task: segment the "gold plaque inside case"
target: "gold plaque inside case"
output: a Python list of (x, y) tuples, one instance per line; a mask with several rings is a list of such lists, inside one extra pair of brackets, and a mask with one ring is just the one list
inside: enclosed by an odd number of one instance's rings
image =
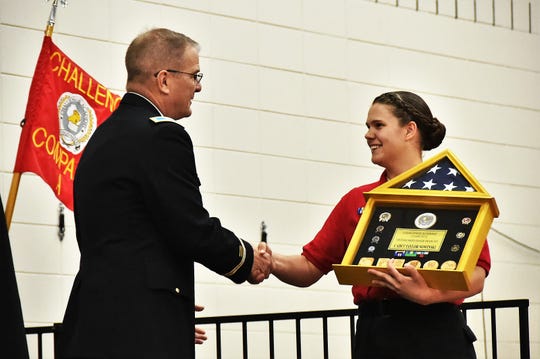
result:
[[(470, 288), (470, 279), (494, 217), (498, 217), (498, 209), (494, 199), (490, 196), (451, 152), (447, 150), (373, 190), (366, 193), (367, 203), (341, 264), (334, 264), (333, 268), (340, 284), (356, 284), (369, 286), (374, 277), (366, 271), (371, 268), (386, 271), (388, 262), (391, 258), (397, 270), (403, 272), (403, 267), (408, 264), (416, 267), (430, 287), (441, 289), (466, 290)], [(438, 167), (441, 160), (446, 161), (446, 166), (454, 166), (458, 174), (463, 175), (467, 184), (474, 190), (460, 191), (451, 191), (423, 190), (403, 188), (404, 184), (411, 183), (411, 179), (425, 172), (434, 166)]]

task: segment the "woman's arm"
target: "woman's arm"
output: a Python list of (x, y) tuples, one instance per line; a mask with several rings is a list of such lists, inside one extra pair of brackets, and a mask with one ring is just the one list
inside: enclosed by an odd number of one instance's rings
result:
[(280, 280), (288, 284), (300, 287), (306, 287), (311, 285), (318, 281), (322, 277), (323, 273), (303, 255), (284, 255), (276, 253), (272, 253), (273, 265), (272, 273)]

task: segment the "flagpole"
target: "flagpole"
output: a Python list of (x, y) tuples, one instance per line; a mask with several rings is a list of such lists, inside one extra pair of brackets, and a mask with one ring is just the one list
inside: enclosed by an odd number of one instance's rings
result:
[[(10, 226), (13, 214), (15, 204), (20, 182), (21, 173), (17, 172), (14, 172), (13, 175), (7, 202), (5, 210), (5, 214), (7, 230), (9, 231)], [(50, 12), (49, 17), (45, 31), (45, 36), (51, 37), (53, 33), (56, 20), (56, 12), (59, 0), (54, 0), (53, 0)], [(67, 0), (60, 0), (62, 6), (67, 6)]]
[[(47, 26), (45, 32), (45, 36), (51, 37), (54, 30), (54, 26), (56, 21), (56, 12), (59, 0), (53, 0), (51, 9), (48, 22), (47, 21)], [(60, 0), (60, 2), (63, 7), (67, 6), (67, 0)]]
[(5, 214), (7, 230), (9, 231), (15, 203), (20, 181), (21, 173), (15, 172), (13, 174), (10, 190), (7, 201), (6, 205)]

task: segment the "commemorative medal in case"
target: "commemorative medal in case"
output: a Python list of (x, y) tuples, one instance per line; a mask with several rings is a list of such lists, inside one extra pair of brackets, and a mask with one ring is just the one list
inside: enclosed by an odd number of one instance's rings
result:
[(368, 286), (375, 277), (367, 272), (370, 268), (386, 271), (389, 260), (393, 259), (393, 263), (397, 270), (402, 272), (405, 265), (415, 266), (430, 287), (439, 289), (466, 290), (470, 289), (471, 278), (490, 227), (494, 218), (498, 217), (499, 212), (496, 202), (450, 150), (446, 150), (440, 153), (378, 187), (364, 194), (367, 200), (361, 216), (341, 264), (334, 264), (333, 267), (340, 284), (358, 284)]

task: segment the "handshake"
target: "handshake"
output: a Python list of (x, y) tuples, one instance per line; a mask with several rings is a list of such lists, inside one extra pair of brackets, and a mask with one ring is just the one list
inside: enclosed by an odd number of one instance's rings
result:
[(270, 248), (265, 241), (260, 241), (256, 249), (254, 249), (253, 258), (254, 258), (252, 267), (248, 282), (252, 284), (257, 284), (268, 278), (272, 272), (273, 268), (273, 261), (272, 252)]

